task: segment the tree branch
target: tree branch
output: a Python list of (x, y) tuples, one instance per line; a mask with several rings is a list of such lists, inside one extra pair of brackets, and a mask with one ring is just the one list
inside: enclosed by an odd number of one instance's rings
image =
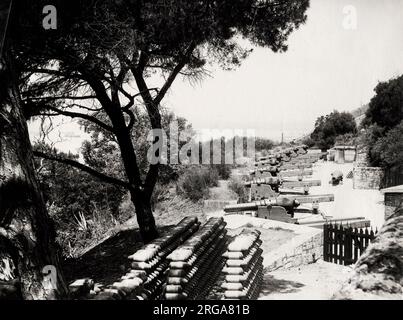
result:
[(58, 70), (55, 70), (43, 68), (28, 68), (23, 71), (25, 72), (31, 72), (32, 74), (39, 73), (44, 74), (53, 75), (65, 78), (78, 78), (82, 79), (81, 75), (79, 74), (68, 74), (68, 75)]
[(130, 184), (117, 178), (111, 177), (104, 174), (96, 170), (78, 162), (74, 160), (70, 159), (63, 158), (59, 156), (50, 155), (40, 151), (34, 151), (34, 156), (42, 158), (49, 160), (54, 161), (68, 165), (78, 169), (87, 173), (95, 177), (104, 182), (111, 184), (117, 185), (125, 188), (130, 190)]
[(169, 89), (176, 78), (188, 61), (190, 56), (195, 48), (196, 46), (192, 43), (186, 51), (185, 55), (184, 56), (181, 60), (175, 67), (168, 77), (166, 81), (154, 100), (155, 104), (159, 105), (162, 100)]
[(93, 116), (87, 115), (89, 114), (84, 114), (76, 112), (72, 112), (58, 109), (58, 108), (50, 106), (46, 106), (46, 108), (58, 114), (66, 116), (73, 118), (81, 118), (85, 120), (89, 121), (112, 133), (114, 132), (114, 129), (110, 126), (99, 120)]
[(98, 97), (94, 95), (90, 95), (88, 96), (58, 96), (40, 97), (28, 97), (24, 99), (27, 100), (48, 100), (46, 101), (53, 100), (80, 100), (95, 99)]

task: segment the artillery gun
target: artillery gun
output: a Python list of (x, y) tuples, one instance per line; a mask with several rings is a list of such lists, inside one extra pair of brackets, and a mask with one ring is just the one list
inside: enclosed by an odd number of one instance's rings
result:
[(274, 157), (261, 161), (255, 163), (256, 168), (257, 167), (261, 167), (269, 165), (272, 166), (278, 165), (282, 162), (281, 161)]
[(307, 154), (307, 149), (309, 148), (305, 145), (300, 145), (302, 146), (298, 146), (277, 151), (267, 156), (262, 157), (258, 158), (256, 164), (255, 162), (255, 166), (259, 167), (267, 165), (277, 165), (282, 163), (280, 162), (288, 162), (301, 156)]
[(279, 165), (279, 169), (281, 170), (285, 170), (306, 169), (310, 169), (314, 166), (313, 165), (312, 163), (296, 162), (295, 164), (291, 163), (285, 163), (281, 165)]
[[(298, 220), (294, 219), (294, 215), (298, 208), (301, 204), (312, 203), (312, 208), (311, 212), (314, 214), (319, 214), (319, 202), (329, 202), (334, 201), (334, 194), (325, 194), (323, 195), (312, 195), (308, 196), (294, 195), (281, 195), (267, 199), (225, 206), (223, 211), (227, 214), (235, 213), (254, 212), (253, 215), (262, 218), (294, 223), (298, 222)], [(308, 209), (303, 209), (305, 213)]]
[(251, 170), (249, 172), (250, 175), (256, 178), (268, 177), (277, 176), (280, 171), (278, 167), (276, 166), (268, 166), (266, 167), (262, 167)]
[[(278, 177), (268, 177), (266, 178), (259, 178), (244, 182), (244, 185), (250, 189), (250, 200), (258, 200), (272, 196), (276, 196), (276, 193), (281, 194), (291, 194), (308, 195), (310, 186), (320, 186), (322, 181), (318, 180), (297, 181), (289, 180), (285, 180)], [(303, 190), (298, 192), (295, 188), (302, 188)]]
[(313, 174), (313, 170), (311, 169), (298, 169), (294, 170), (284, 170), (279, 172), (278, 176), (283, 177), (298, 177), (298, 180), (302, 181), (303, 177), (306, 176), (312, 176)]
[(275, 177), (278, 176), (283, 178), (286, 177), (298, 177), (298, 180), (302, 180), (304, 176), (312, 176), (313, 174), (313, 170), (311, 169), (304, 169), (286, 170), (282, 170), (277, 166), (269, 166), (265, 167), (260, 167), (249, 171), (249, 173), (252, 177), (257, 178)]
[(296, 146), (294, 149), (295, 153), (296, 152), (300, 155), (307, 154), (308, 146), (304, 145), (300, 145), (302, 146)]
[(264, 210), (268, 210), (269, 216), (271, 211), (275, 215), (280, 214), (280, 215), (284, 214), (289, 215), (293, 218), (295, 209), (301, 204), (294, 199), (276, 197), (276, 198), (267, 199), (245, 203), (224, 206), (224, 212), (227, 214), (235, 213), (239, 213), (247, 211), (252, 211), (256, 212), (258, 217), (260, 217), (259, 212), (262, 214)]

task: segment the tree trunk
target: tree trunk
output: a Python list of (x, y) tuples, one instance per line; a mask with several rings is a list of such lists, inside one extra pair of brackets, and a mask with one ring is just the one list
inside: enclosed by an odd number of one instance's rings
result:
[(6, 57), (0, 64), (0, 297), (4, 291), (4, 287), (18, 280), (19, 284), (19, 296), (23, 299), (52, 299), (64, 297), (68, 292), (60, 266), (59, 259), (54, 241), (55, 235), (52, 221), (49, 217), (38, 184), (34, 170), (32, 149), (30, 144), (26, 121), (22, 113), (20, 99), (11, 64)]
[(156, 226), (151, 206), (151, 201), (150, 197), (145, 194), (145, 192), (139, 191), (131, 191), (131, 199), (135, 207), (137, 219), (140, 230), (141, 235), (144, 243), (147, 243), (153, 240), (159, 236)]
[(158, 175), (158, 170), (154, 180), (148, 183), (147, 189), (144, 188), (139, 169), (137, 163), (137, 159), (130, 132), (125, 123), (124, 117), (121, 111), (120, 105), (116, 105), (109, 108), (109, 116), (114, 128), (115, 134), (120, 150), (122, 162), (130, 185), (132, 186), (130, 190), (131, 200), (134, 205), (136, 212), (137, 220), (142, 238), (144, 243), (147, 243), (153, 240), (159, 236), (156, 226), (151, 206), (151, 196), (156, 182), (156, 178)]

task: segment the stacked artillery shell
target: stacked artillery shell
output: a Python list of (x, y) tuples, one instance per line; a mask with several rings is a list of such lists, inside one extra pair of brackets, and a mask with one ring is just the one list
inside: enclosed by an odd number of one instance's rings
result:
[(112, 289), (118, 290), (122, 290), (133, 299), (157, 299), (161, 297), (163, 290), (163, 286), (165, 282), (168, 265), (166, 257), (182, 243), (198, 230), (200, 224), (196, 218), (189, 217), (183, 219), (165, 235), (155, 240), (144, 246), (128, 258), (132, 261), (132, 269), (117, 282), (113, 283)]
[(226, 239), (225, 221), (221, 218), (211, 218), (196, 233), (167, 257), (169, 261), (169, 268), (166, 287), (164, 296), (167, 300), (202, 299), (207, 295), (219, 276), (225, 260), (222, 255), (225, 251)]
[(260, 236), (260, 232), (256, 230), (250, 230), (244, 229), (241, 233), (233, 238), (229, 244), (227, 250), (224, 254), (226, 261), (226, 265), (223, 269), (224, 281), (221, 287), (225, 290), (224, 295), (224, 299), (258, 299), (260, 288), (263, 276), (263, 262)]

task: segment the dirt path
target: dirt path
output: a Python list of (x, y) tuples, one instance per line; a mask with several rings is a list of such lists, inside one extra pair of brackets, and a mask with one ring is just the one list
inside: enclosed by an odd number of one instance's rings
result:
[(237, 195), (231, 190), (230, 190), (228, 186), (229, 182), (228, 180), (220, 180), (218, 181), (218, 185), (219, 186), (210, 188), (210, 195), (209, 199), (212, 200), (237, 200)]
[(347, 278), (351, 268), (319, 260), (318, 262), (300, 267), (287, 270), (275, 271), (264, 275), (262, 291), (259, 299), (266, 300), (327, 300), (331, 298), (334, 293), (338, 291), (341, 285)]

